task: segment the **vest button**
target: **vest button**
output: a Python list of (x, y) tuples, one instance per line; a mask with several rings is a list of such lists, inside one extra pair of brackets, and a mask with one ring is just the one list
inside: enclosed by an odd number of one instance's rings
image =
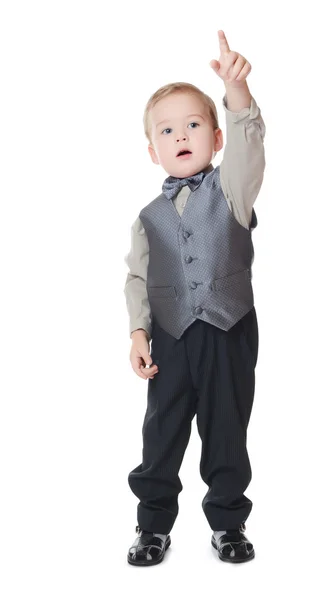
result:
[(184, 231), (184, 235), (183, 233), (185, 239), (187, 239), (190, 235), (191, 234), (187, 231)]
[(188, 256), (185, 257), (185, 261), (187, 264), (191, 263), (193, 259), (192, 257), (188, 255)]
[(198, 315), (202, 313), (203, 311), (202, 307), (198, 306), (200, 307), (196, 307), (194, 310), (194, 314)]
[(191, 282), (189, 286), (191, 290), (192, 289), (196, 289), (197, 287), (197, 282), (193, 281), (194, 282)]

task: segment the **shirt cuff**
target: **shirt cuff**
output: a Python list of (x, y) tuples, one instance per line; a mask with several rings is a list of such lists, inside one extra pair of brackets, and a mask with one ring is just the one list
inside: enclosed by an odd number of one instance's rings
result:
[(254, 98), (251, 96), (251, 103), (250, 107), (244, 107), (241, 111), (237, 112), (230, 111), (227, 107), (227, 95), (225, 94), (222, 101), (223, 106), (226, 115), (226, 119), (234, 123), (236, 123), (245, 119), (248, 118), (251, 120), (258, 118), (260, 114), (260, 110)]
[(129, 334), (131, 339), (131, 336), (132, 332), (139, 329), (143, 329), (148, 335), (148, 341), (152, 340), (151, 339), (151, 326), (147, 323), (139, 323), (135, 324), (131, 324)]

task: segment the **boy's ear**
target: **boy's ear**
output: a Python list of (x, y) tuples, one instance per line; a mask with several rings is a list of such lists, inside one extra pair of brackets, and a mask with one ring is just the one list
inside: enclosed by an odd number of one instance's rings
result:
[(215, 130), (215, 143), (214, 148), (215, 152), (216, 152), (220, 151), (223, 147), (223, 134), (221, 129), (219, 128)]
[(153, 146), (152, 144), (149, 144), (148, 149), (150, 155), (153, 162), (153, 163), (158, 164), (159, 164), (159, 161)]

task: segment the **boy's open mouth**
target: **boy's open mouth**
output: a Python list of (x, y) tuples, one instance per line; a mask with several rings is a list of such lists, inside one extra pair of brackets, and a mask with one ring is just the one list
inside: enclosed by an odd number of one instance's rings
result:
[(190, 151), (186, 149), (182, 150), (181, 149), (177, 155), (177, 157), (189, 154), (192, 154), (191, 151)]

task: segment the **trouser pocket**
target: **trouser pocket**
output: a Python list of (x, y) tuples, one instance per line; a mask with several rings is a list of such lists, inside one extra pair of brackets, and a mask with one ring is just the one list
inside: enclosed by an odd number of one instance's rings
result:
[(251, 361), (254, 369), (257, 363), (259, 338), (257, 317), (255, 307), (254, 307), (241, 319), (242, 333), (243, 341), (246, 347)]

